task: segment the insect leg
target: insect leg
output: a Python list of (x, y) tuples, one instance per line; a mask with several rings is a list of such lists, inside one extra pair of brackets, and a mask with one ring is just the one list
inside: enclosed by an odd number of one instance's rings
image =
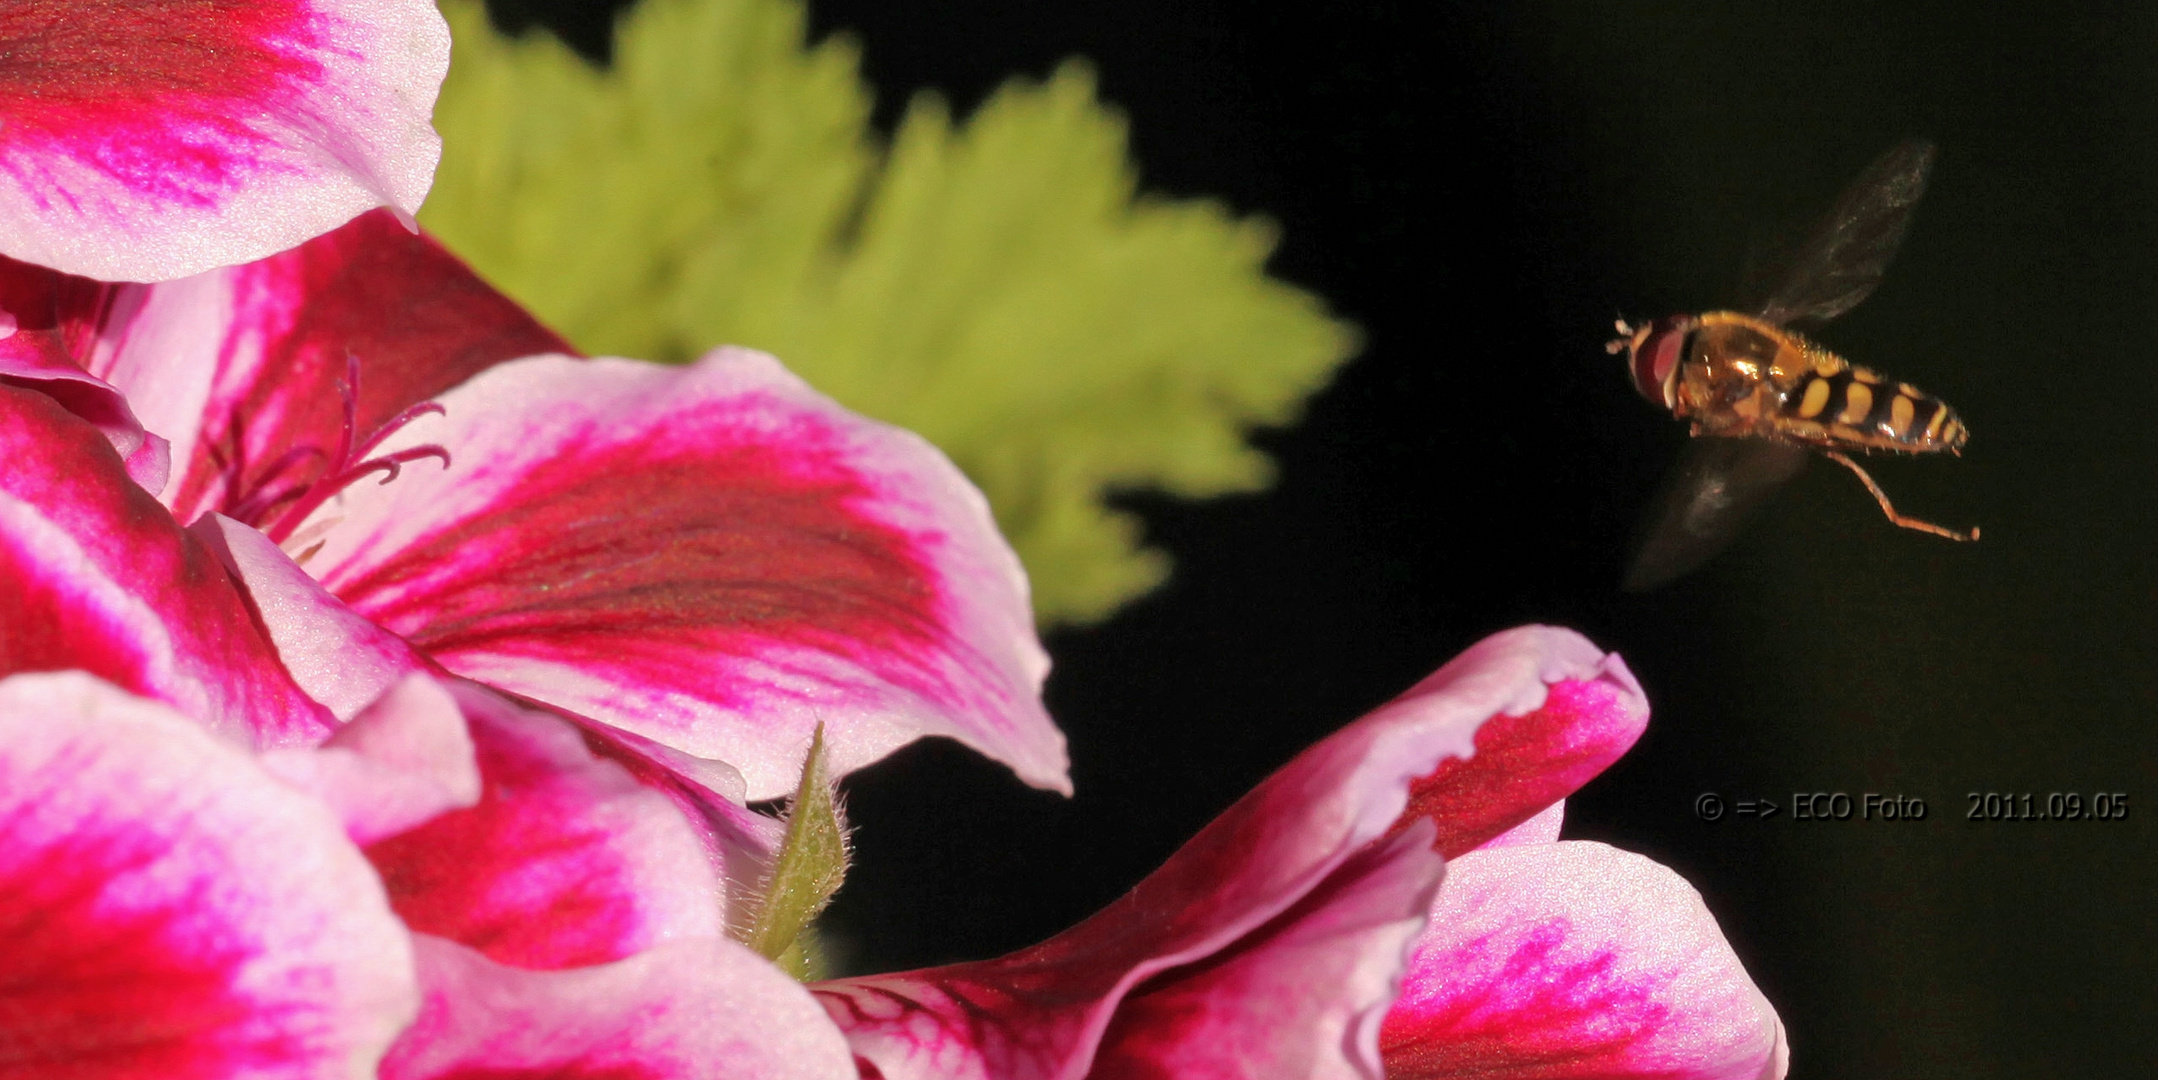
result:
[(1851, 470), (1861, 480), (1876, 499), (1887, 518), (1900, 527), (1925, 532), (1956, 541), (1974, 541), (1980, 538), (1980, 529), (1974, 526), (1967, 532), (1952, 530), (1942, 526), (1900, 514), (1895, 510), (1886, 494), (1872, 478), (1854, 461), (1842, 453), (1824, 450), (1823, 455)]

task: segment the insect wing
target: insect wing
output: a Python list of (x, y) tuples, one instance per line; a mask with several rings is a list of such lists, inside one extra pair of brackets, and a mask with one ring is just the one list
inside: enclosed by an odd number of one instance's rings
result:
[(1916, 140), (1897, 145), (1879, 158), (1846, 189), (1831, 212), (1794, 256), (1775, 291), (1756, 309), (1759, 317), (1777, 324), (1798, 325), (1823, 323), (1854, 308), (1874, 291), (1907, 232), (1912, 210), (1923, 195), (1936, 150), (1930, 142)]
[(1691, 441), (1665, 480), (1644, 523), (1634, 555), (1621, 585), (1628, 592), (1643, 592), (1663, 586), (1695, 570), (1730, 545), (1754, 512), (1774, 491), (1801, 471), (1809, 455), (1804, 449), (1788, 444), (1755, 438), (1697, 437)]

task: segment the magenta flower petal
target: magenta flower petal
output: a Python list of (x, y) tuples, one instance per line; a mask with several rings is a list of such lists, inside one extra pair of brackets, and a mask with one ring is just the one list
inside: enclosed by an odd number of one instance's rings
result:
[(417, 990), (409, 937), (391, 913), (377, 879), (327, 809), (270, 778), (241, 752), (211, 738), (185, 718), (78, 673), (15, 676), (0, 682), (0, 817), (6, 824), (0, 868), (0, 1073), (12, 1077), (157, 1077), (163, 1080), (223, 1080), (230, 1077), (363, 1078), (416, 1010)]
[(1697, 893), (1676, 874), (1643, 857), (1585, 841), (1477, 851), (1451, 861), (1427, 931), (1415, 946), (1405, 987), (1380, 1036), (1391, 1080), (1771, 1080), (1782, 1077), (1786, 1057), (1776, 1013), (1746, 975)]
[[(280, 657), (302, 687), (343, 720), (382, 708), (382, 699), (397, 687), (433, 681), (416, 673), (439, 670), (400, 639), (351, 611), (257, 531), (212, 513), (189, 530), (222, 558), (241, 584)], [(421, 709), (423, 725), (395, 728), (395, 738), (362, 746), (353, 742), (372, 728), (363, 718), (339, 730), (321, 750), (271, 755), (281, 774), (345, 810), (349, 830), (362, 844), (389, 837), (450, 807), (470, 805), (480, 792), (472, 748), (460, 707), (451, 702), (446, 723), (424, 694), (409, 695)], [(744, 807), (741, 775), (725, 763), (695, 758), (618, 730), (568, 717), (579, 724), (590, 751), (623, 767), (641, 784), (674, 803), (706, 848), (709, 862), (723, 868), (728, 896), (749, 894), (759, 888), (780, 841), (781, 823)], [(611, 766), (584, 766), (582, 754), (569, 754), (572, 772), (588, 767), (611, 776)], [(609, 782), (602, 790), (616, 793), (620, 785)], [(395, 760), (384, 760), (384, 750), (396, 751)]]
[(119, 459), (105, 439), (42, 393), (0, 386), (0, 541), (0, 675), (26, 671), (82, 669), (137, 694), (166, 702), (225, 736), (260, 746), (314, 744), (330, 733), (333, 718), (293, 684), (224, 569), (156, 501), (128, 480)]
[(1519, 825), (1479, 845), (1475, 850), (1552, 843), (1559, 841), (1564, 819), (1565, 804), (1563, 800), (1552, 805)]
[[(145, 426), (172, 441), (174, 480), (163, 499), (184, 522), (213, 510), (231, 514), (250, 495), (321, 476), (344, 434), (348, 357), (360, 365), (353, 438), (363, 438), (400, 414), (500, 360), (570, 349), (428, 237), (412, 234), (385, 212), (373, 212), (299, 247), (259, 261), (160, 285), (125, 287), (104, 324), (104, 340), (83, 366), (125, 391)], [(274, 477), (269, 471), (295, 452), (305, 456)]]
[(481, 1078), (544, 1078), (555, 1080), (857, 1080), (845, 1042), (800, 985), (742, 946), (728, 940), (700, 939), (661, 946), (616, 963), (567, 971), (534, 972), (504, 966), (450, 942), (420, 935), (416, 941), (425, 993), (424, 1012), (383, 1063), (381, 1080), (477, 1080)]
[(854, 770), (923, 735), (948, 735), (1010, 765), (1030, 784), (1067, 790), (1064, 742), (1037, 699), (1048, 661), (1034, 638), (1023, 574), (975, 489), (920, 438), (844, 412), (759, 353), (722, 349), (689, 368), (544, 356), (496, 366), (438, 399), (447, 415), (418, 418), (378, 448), (380, 456), (433, 444), (447, 449), (451, 463), (411, 462), (391, 484), (359, 483), (315, 516), (327, 539), (307, 568), (356, 610), (411, 641), (450, 670), (740, 769), (752, 800), (791, 792), (813, 727), (822, 721), (834, 771)]
[(1450, 859), (1479, 846), (1539, 815), (1607, 768), (1630, 748), (1646, 727), (1649, 712), (1639, 686), (1621, 661), (1611, 656), (1598, 679), (1556, 684), (1541, 707), (1521, 714), (1498, 716), (1477, 731), (1474, 756), (1449, 761), (1412, 784), (1409, 805), (1402, 822), (1429, 818), (1439, 826), (1438, 850)]
[[(725, 763), (691, 756), (615, 728), (579, 719), (588, 745), (598, 755), (625, 768), (641, 784), (672, 801), (705, 845), (710, 862), (722, 869), (727, 897), (761, 897), (785, 834), (785, 821), (752, 810), (742, 801), (746, 786), (739, 772)], [(730, 907), (729, 916), (737, 921), (748, 913)]]
[(0, 11), (0, 253), (103, 280), (161, 281), (270, 255), (330, 229), (373, 206), (394, 206), (409, 216), (425, 197), (441, 147), (430, 125), (432, 105), (448, 63), (449, 33), (440, 16), (426, 0), (250, 0), (245, 4), (135, 0), (13, 0)]
[(214, 513), (200, 519), (187, 531), (220, 559), (246, 595), (278, 657), (300, 688), (340, 720), (352, 719), (413, 672), (429, 670), (429, 664), (406, 643), (347, 608), (258, 531)]
[(36, 388), (100, 430), (127, 464), (129, 475), (153, 495), (161, 491), (169, 475), (169, 447), (165, 439), (146, 433), (120, 390), (86, 372), (81, 364), (94, 352), (97, 337), (116, 296), (115, 286), (0, 257), (0, 383)]
[(412, 929), (469, 945), (499, 962), (529, 968), (556, 968), (609, 962), (672, 939), (723, 934), (725, 897), (707, 849), (671, 800), (641, 785), (621, 766), (593, 756), (575, 726), (555, 716), (522, 708), (479, 686), (452, 684), (476, 747), (484, 791), (477, 805), (441, 816), (365, 849), (387, 884), (393, 907)]
[(1163, 979), (1160, 986), (1136, 990), (1119, 1008), (1102, 1038), (1089, 1076), (1351, 1078), (1378, 1075), (1375, 1036), (1396, 994), (1403, 948), (1424, 927), (1418, 908), (1430, 904), (1441, 859), (1432, 851), (1428, 828), (1417, 828), (1364, 848), (1293, 908), (1223, 952)]
[(478, 803), (481, 793), (481, 780), (472, 743), (460, 707), (447, 689), (429, 675), (417, 673), (407, 676), (318, 749), (277, 749), (263, 754), (264, 768), (333, 808), (356, 843), (367, 844), (406, 831), (445, 812)]
[[(1376, 849), (1406, 807), (1410, 782), (1471, 751), (1478, 731), (1496, 716), (1528, 714), (1588, 683), (1608, 683), (1632, 695), (1622, 664), (1570, 631), (1532, 626), (1488, 638), (1392, 702), (1304, 752), (1220, 816), (1157, 871), (1105, 910), (1047, 942), (998, 960), (821, 984), (817, 991), (857, 1052), (887, 1077), (1078, 1078), (1100, 1054), (1126, 1061), (1170, 1062), (1183, 1052), (1217, 1061), (1290, 1062), (1308, 1076), (1377, 1076), (1377, 1018), (1386, 996), (1372, 997), (1374, 972), (1399, 972), (1404, 938), (1437, 876), (1438, 862), (1427, 855), (1434, 827), (1416, 822)], [(1220, 1046), (1179, 1050), (1174, 1045), (1197, 1034)], [(1246, 1001), (1240, 988), (1262, 988)]]

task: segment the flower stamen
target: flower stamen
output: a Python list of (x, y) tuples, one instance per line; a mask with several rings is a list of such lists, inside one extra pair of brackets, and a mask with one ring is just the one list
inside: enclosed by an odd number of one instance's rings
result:
[[(360, 366), (357, 356), (348, 352), (345, 377), (338, 386), (344, 419), (334, 454), (312, 445), (290, 448), (244, 486), (240, 480), (245, 472), (244, 431), (236, 421), (229, 454), (213, 451), (213, 459), (226, 474), (228, 489), (243, 492), (231, 502), (227, 515), (260, 529), (274, 542), (284, 544), (311, 514), (352, 484), (374, 473), (382, 473), (381, 485), (395, 481), (405, 464), (425, 458), (436, 458), (448, 469), (452, 459), (445, 446), (429, 443), (374, 457), (367, 457), (398, 430), (426, 415), (447, 415), (443, 405), (430, 401), (409, 406), (362, 438), (357, 440)], [(299, 483), (278, 483), (310, 458), (321, 458), (322, 468), (315, 480)]]

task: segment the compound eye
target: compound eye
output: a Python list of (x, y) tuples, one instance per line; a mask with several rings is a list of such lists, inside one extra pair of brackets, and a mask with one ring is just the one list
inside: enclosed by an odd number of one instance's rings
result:
[(1638, 390), (1646, 400), (1669, 407), (1675, 407), (1676, 376), (1683, 347), (1690, 328), (1690, 319), (1685, 324), (1666, 320), (1640, 332), (1633, 349), (1633, 372)]

